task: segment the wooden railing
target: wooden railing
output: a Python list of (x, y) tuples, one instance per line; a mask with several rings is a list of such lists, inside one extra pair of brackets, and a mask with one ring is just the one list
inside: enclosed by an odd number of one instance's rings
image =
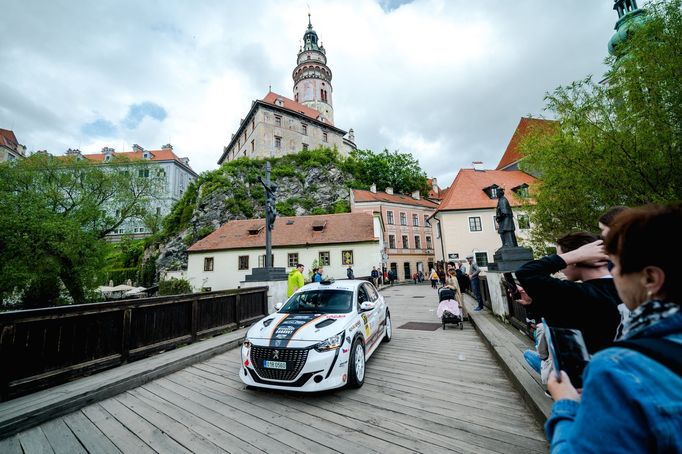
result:
[(146, 357), (156, 352), (173, 348), (252, 323), (268, 313), (267, 286), (226, 291), (180, 295), (99, 303), (0, 313), (0, 358), (2, 374), (0, 374), (0, 401), (6, 400), (101, 370)]

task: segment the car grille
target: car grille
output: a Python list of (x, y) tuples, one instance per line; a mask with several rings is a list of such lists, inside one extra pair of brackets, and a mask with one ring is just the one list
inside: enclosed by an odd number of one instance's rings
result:
[[(302, 370), (307, 360), (309, 349), (278, 348), (251, 346), (251, 361), (260, 377), (271, 380), (290, 381), (294, 380)], [(283, 361), (287, 363), (287, 370), (275, 369), (269, 369), (263, 368), (263, 360), (279, 361)], [(278, 353), (278, 358), (274, 358), (274, 353), (275, 349)]]

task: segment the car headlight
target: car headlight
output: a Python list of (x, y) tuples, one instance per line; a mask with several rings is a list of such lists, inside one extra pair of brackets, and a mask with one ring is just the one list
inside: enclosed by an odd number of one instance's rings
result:
[(245, 338), (242, 344), (244, 348), (250, 348), (252, 344), (251, 345), (251, 341), (247, 338)]
[(343, 343), (345, 334), (345, 330), (336, 335), (329, 338), (315, 345), (314, 348), (316, 351), (321, 352), (333, 350), (338, 349)]

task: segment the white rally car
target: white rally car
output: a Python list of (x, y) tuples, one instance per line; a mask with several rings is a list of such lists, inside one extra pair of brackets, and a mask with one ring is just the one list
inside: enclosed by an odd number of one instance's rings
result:
[(243, 382), (250, 386), (310, 392), (345, 386), (360, 387), (364, 382), (366, 361), (383, 341), (388, 343), (393, 335), (389, 310), (383, 297), (370, 282), (355, 280), (344, 280), (307, 284), (299, 290), (275, 313), (264, 318), (250, 328), (244, 340), (241, 351), (242, 366), (239, 373)]

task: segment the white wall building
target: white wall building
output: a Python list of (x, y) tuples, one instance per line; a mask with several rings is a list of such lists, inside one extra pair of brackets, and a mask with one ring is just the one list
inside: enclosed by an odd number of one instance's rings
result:
[[(345, 279), (348, 265), (352, 267), (356, 278), (368, 278), (373, 266), (380, 267), (383, 247), (383, 225), (379, 213), (343, 213), (323, 215), (288, 217), (278, 217), (272, 232), (273, 266), (286, 268), (288, 273), (298, 262), (305, 265), (304, 277), (308, 280), (314, 260), (324, 268), (324, 276), (336, 279)], [(237, 288), (254, 267), (263, 267), (265, 256), (265, 219), (229, 221), (212, 233), (189, 248), (188, 265), (186, 276), (195, 291), (206, 290), (220, 290)]]

